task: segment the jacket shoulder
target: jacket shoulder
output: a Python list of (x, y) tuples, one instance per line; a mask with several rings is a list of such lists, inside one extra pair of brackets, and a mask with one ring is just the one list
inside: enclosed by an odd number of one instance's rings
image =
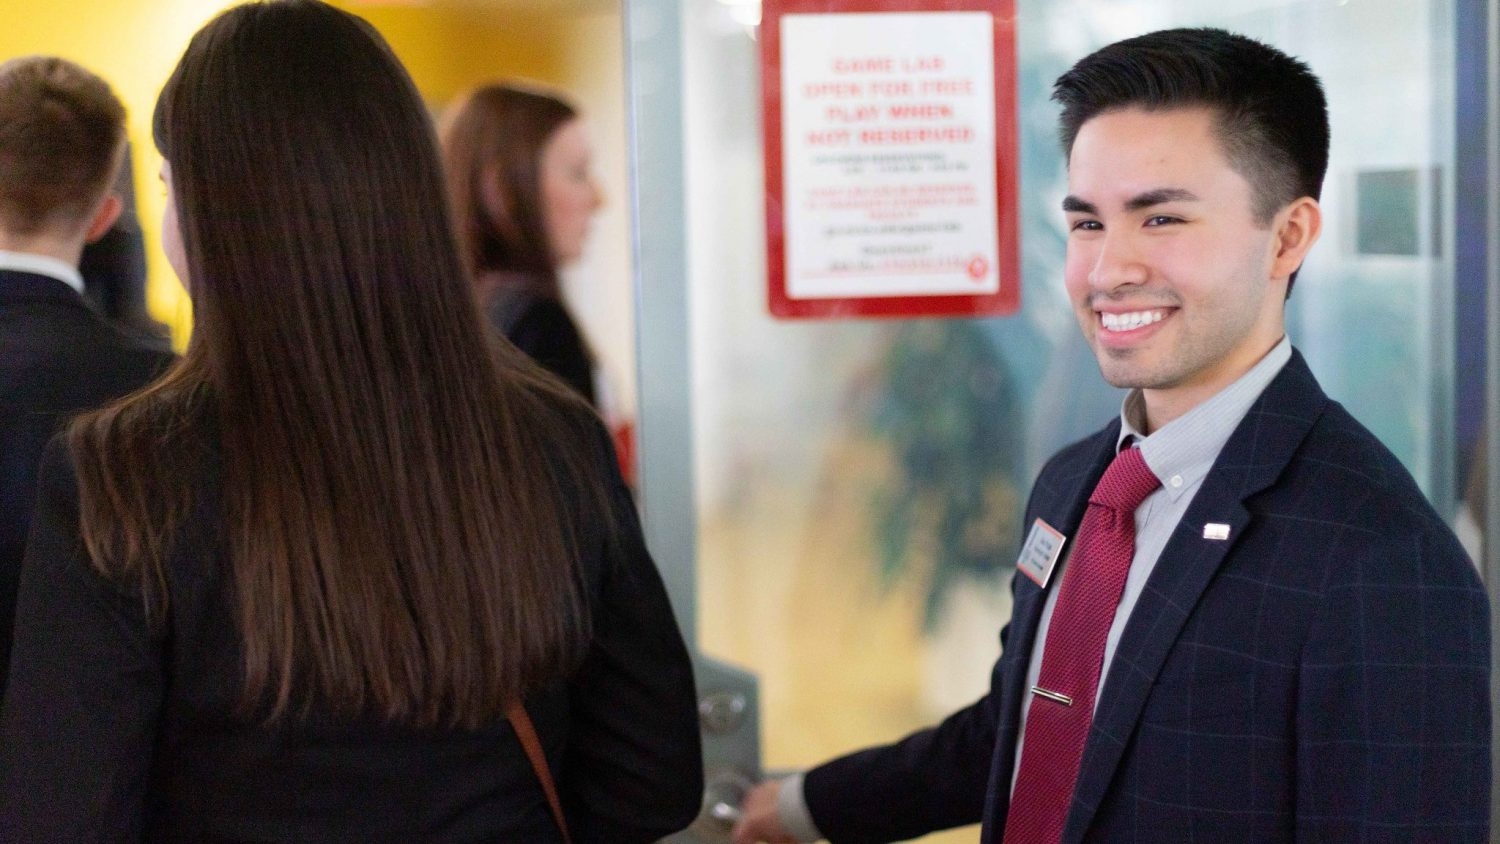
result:
[(66, 376), (88, 403), (96, 404), (143, 386), (165, 371), (177, 359), (172, 353), (126, 333), (91, 310), (81, 300), (75, 303), (47, 301), (11, 305), (0, 317), (7, 326), (5, 347), (9, 361), (19, 368), (18, 372), (45, 372), (54, 382)]
[(1296, 520), (1336, 540), (1345, 552), (1326, 555), (1330, 585), (1351, 577), (1379, 583), (1390, 579), (1426, 583), (1445, 582), (1467, 588), (1480, 588), (1476, 569), (1450, 528), (1397, 457), (1339, 403), (1330, 401), (1277, 483), (1249, 505), (1267, 519)]

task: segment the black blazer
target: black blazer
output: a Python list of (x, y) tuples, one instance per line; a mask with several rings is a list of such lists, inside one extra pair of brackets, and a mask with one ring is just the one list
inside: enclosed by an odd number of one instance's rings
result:
[[(181, 476), (205, 489), (168, 562), (169, 614), (163, 630), (148, 629), (139, 598), (98, 575), (79, 548), (76, 480), (64, 451), (53, 445), (44, 464), (36, 517), (21, 584), (11, 687), (0, 715), (0, 842), (27, 842), (521, 842), (541, 844), (561, 841), (541, 789), (509, 723), (501, 716), (480, 731), (411, 728), (338, 719), (315, 710), (307, 721), (288, 721), (275, 728), (237, 714), (241, 661), (214, 493), (217, 461), (211, 445)], [(593, 640), (578, 670), (525, 701), (554, 774), (574, 843), (645, 844), (688, 825), (703, 793), (699, 735), (691, 664), (658, 573), (645, 548), (632, 500), (619, 476), (603, 430), (594, 421), (601, 463), (610, 472), (614, 533), (604, 530), (599, 514), (581, 518), (582, 573), (593, 622)]]
[[(1488, 602), (1473, 565), (1397, 459), (1318, 386), (1299, 353), (1294, 355), (1232, 435), (1164, 550), (1125, 628), (1097, 706), (1063, 842), (1188, 842), (1486, 841), (1489, 815), (1490, 745)], [(804, 793), (816, 824), (834, 842), (884, 842), (984, 820), (984, 844), (1000, 844), (1009, 802), (1026, 671), (1046, 593), (1023, 575), (1013, 577), (1014, 608), (988, 695), (935, 728), (827, 763), (807, 773)], [(1114, 453), (1119, 421), (1051, 458), (1033, 488), (1025, 525), (1040, 517), (1070, 537), (1079, 525), (1088, 496)], [(1228, 541), (1202, 535), (1207, 522), (1230, 525)]]
[(4, 692), (17, 583), (35, 491), (37, 466), (47, 441), (65, 418), (77, 411), (91, 409), (145, 385), (169, 365), (173, 357), (127, 336), (88, 307), (83, 297), (64, 282), (50, 277), (0, 269), (0, 696)]
[(581, 332), (561, 300), (540, 290), (536, 285), (522, 281), (511, 281), (502, 286), (493, 296), (486, 309), (491, 324), (513, 344), (537, 363), (563, 381), (591, 405), (597, 406), (594, 384), (594, 363)]

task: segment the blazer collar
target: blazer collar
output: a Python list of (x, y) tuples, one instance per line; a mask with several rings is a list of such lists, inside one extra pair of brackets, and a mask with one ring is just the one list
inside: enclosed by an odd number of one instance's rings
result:
[(80, 294), (85, 293), (85, 284), (76, 261), (71, 264), (53, 256), (41, 254), (0, 249), (0, 270), (6, 270), (44, 275), (62, 280)]
[(54, 302), (75, 304), (80, 307), (86, 307), (85, 301), (79, 292), (64, 281), (50, 276), (17, 270), (0, 269), (0, 305), (27, 302)]
[[(1097, 707), (1062, 841), (1080, 842), (1104, 797), (1134, 730), (1150, 690), (1182, 628), (1227, 554), (1231, 551), (1252, 517), (1244, 502), (1276, 482), (1329, 402), (1299, 352), (1293, 350), (1292, 358), (1252, 406), (1229, 439), (1165, 548), (1124, 630), (1117, 654), (1130, 654), (1129, 660), (1115, 659)], [(1206, 539), (1203, 534), (1207, 522), (1228, 526), (1228, 540)]]

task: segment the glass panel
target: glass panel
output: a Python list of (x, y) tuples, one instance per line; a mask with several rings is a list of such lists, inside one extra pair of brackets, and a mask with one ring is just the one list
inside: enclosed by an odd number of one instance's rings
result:
[[(1005, 585), (1016, 553), (1019, 511), (1040, 463), (1060, 446), (1093, 430), (1117, 412), (1121, 395), (1102, 383), (1062, 292), (1064, 163), (1057, 145), (1050, 82), (1083, 54), (1110, 41), (1167, 26), (1217, 25), (1258, 37), (1307, 60), (1327, 87), (1335, 133), (1323, 201), (1328, 224), (1291, 297), (1288, 327), (1326, 388), (1392, 448), (1447, 517), (1461, 500), (1456, 445), (1454, 401), (1454, 27), (1452, 4), (1431, 0), (1386, 4), (1300, 0), (1184, 0), (1019, 0), (1023, 310), (1016, 317), (988, 320), (778, 322), (767, 316), (755, 30), (742, 0), (695, 0), (683, 4), (688, 243), (695, 468), (699, 521), (699, 630), (704, 651), (745, 665), (762, 676), (767, 767), (801, 767), (927, 724), (983, 692), (1009, 606)], [(972, 841), (971, 831), (932, 840)]]

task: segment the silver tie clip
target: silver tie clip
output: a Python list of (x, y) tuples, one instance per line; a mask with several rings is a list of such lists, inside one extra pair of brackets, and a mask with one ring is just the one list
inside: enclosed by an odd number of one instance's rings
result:
[(1033, 686), (1031, 691), (1035, 694), (1066, 706), (1071, 706), (1073, 702), (1071, 697), (1045, 689), (1039, 686)]

